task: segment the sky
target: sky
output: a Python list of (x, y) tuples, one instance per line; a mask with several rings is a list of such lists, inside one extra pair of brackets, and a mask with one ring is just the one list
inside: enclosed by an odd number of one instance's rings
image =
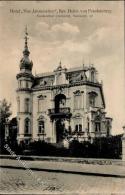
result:
[[(33, 74), (36, 74), (44, 72), (52, 71), (59, 65), (60, 59), (63, 67), (64, 66), (68, 68), (73, 67), (82, 66), (82, 64), (88, 65), (92, 63), (98, 71), (99, 79), (103, 81), (103, 88), (105, 97), (107, 117), (108, 116), (113, 118), (113, 127), (112, 133), (115, 134), (122, 133), (122, 128), (125, 123), (125, 82), (124, 74), (125, 76), (124, 67), (124, 8), (123, 1), (68, 1), (59, 1), (61, 2), (53, 1), (31, 1), (30, 3), (26, 1), (4, 1), (0, 3), (0, 23), (2, 28), (0, 28), (0, 100), (6, 98), (8, 102), (13, 103), (11, 108), (13, 115), (11, 116), (16, 116), (17, 105), (16, 104), (16, 90), (17, 86), (16, 75), (19, 71), (19, 64), (24, 46), (24, 31), (26, 24), (28, 29), (29, 37), (28, 43), (30, 52), (30, 58), (33, 62)], [(47, 17), (48, 14), (44, 12), (51, 11), (51, 17)], [(45, 13), (34, 13), (33, 9), (37, 11), (41, 11)], [(98, 10), (104, 11), (100, 13)], [(66, 16), (70, 14), (70, 18)]]

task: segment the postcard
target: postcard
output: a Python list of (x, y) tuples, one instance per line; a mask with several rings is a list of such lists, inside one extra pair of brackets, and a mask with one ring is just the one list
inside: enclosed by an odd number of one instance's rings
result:
[(125, 193), (125, 87), (124, 43), (124, 1), (1, 1), (0, 4), (0, 70), (0, 138), (1, 136), (0, 172), (1, 182), (0, 193), (46, 194), (66, 194), (72, 193), (84, 194)]

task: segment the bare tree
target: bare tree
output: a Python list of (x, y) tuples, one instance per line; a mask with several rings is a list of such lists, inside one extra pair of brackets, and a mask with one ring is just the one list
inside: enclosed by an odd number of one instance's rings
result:
[(2, 144), (4, 140), (5, 136), (5, 127), (6, 123), (9, 119), (10, 115), (11, 117), (12, 112), (10, 111), (11, 105), (12, 104), (8, 103), (6, 99), (4, 99), (0, 101), (0, 141), (1, 143), (0, 144)]

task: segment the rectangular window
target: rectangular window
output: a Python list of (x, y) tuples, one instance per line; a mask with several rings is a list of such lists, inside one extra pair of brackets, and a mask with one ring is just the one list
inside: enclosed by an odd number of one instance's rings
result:
[(95, 130), (96, 132), (100, 132), (101, 128), (100, 129), (100, 125), (101, 127), (100, 122), (96, 122), (95, 125)]
[(41, 106), (40, 108), (41, 104), (41, 99), (38, 99), (38, 112), (42, 111), (41, 110)]
[(95, 97), (93, 96), (89, 96), (89, 105), (93, 107), (95, 106)]
[(25, 120), (25, 134), (28, 134), (30, 131), (30, 121), (27, 117)]
[(29, 88), (29, 84), (27, 80), (26, 83), (26, 88)]
[(75, 95), (74, 98), (74, 109), (80, 109), (82, 106), (82, 100), (81, 95)]
[(45, 112), (46, 110), (46, 105), (47, 107), (46, 103), (46, 99), (38, 99), (38, 112)]
[(25, 101), (25, 112), (30, 112), (30, 102), (28, 98), (26, 98)]
[(87, 129), (89, 133), (90, 125), (89, 120), (87, 123)]
[(23, 87), (21, 85), (21, 80), (19, 80), (19, 88)]

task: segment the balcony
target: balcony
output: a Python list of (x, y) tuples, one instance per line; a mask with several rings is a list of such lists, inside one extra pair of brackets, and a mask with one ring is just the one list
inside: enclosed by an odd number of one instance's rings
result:
[(25, 133), (24, 136), (25, 137), (31, 137), (33, 135), (29, 133)]
[(92, 106), (94, 107), (90, 106), (89, 108), (89, 112), (90, 111), (98, 112), (96, 111), (101, 110), (104, 108), (100, 107), (98, 107)]
[(68, 107), (63, 107), (65, 108), (61, 108), (55, 109), (56, 108), (50, 109), (48, 109), (48, 115), (52, 118), (70, 118), (72, 114), (71, 115), (70, 108)]

